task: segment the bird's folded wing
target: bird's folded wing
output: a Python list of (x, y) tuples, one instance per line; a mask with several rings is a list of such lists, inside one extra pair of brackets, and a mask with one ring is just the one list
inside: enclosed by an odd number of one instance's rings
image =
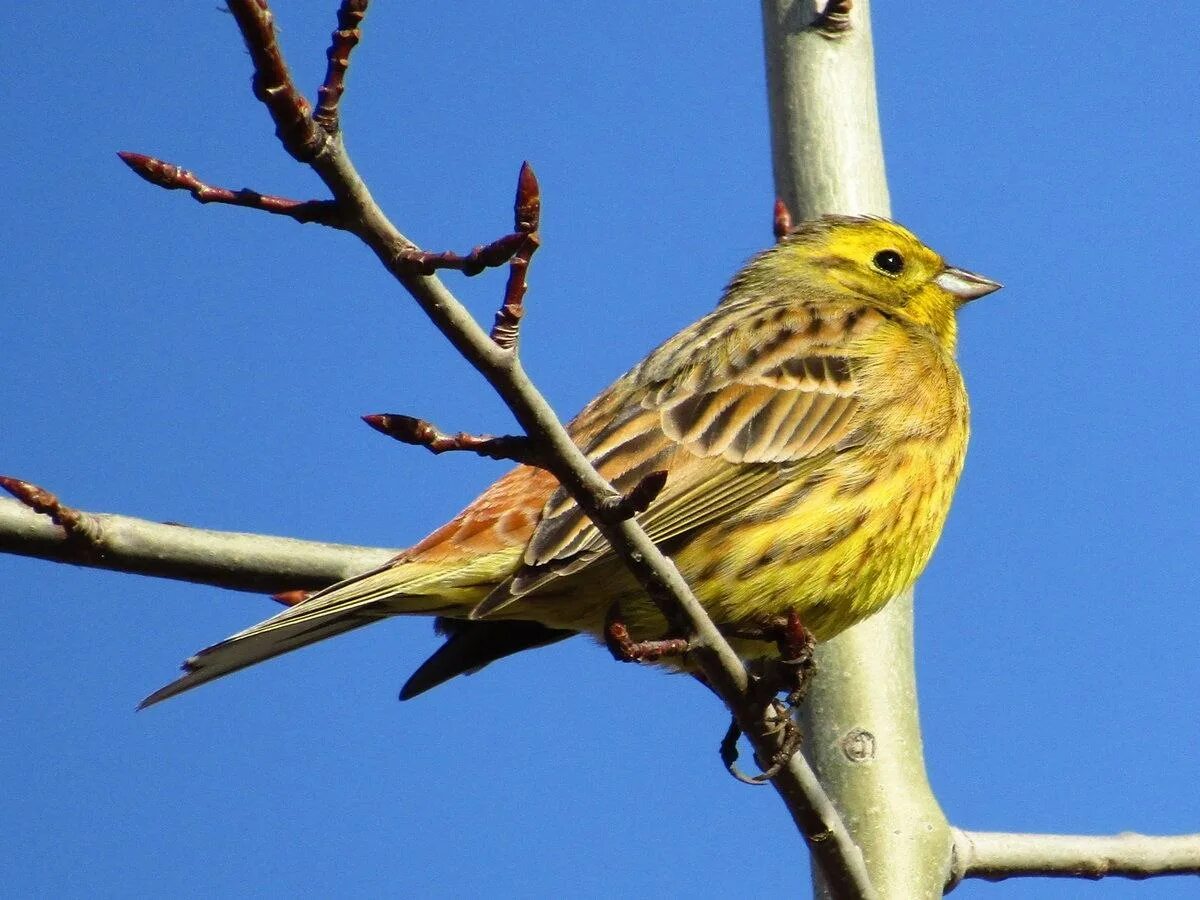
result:
[[(762, 322), (747, 317), (717, 324), (725, 328), (717, 339), (702, 341), (689, 331), (667, 344), (582, 412), (570, 429), (596, 467), (619, 491), (627, 492), (651, 471), (664, 470), (669, 474), (663, 492), (638, 519), (654, 541), (663, 542), (723, 520), (864, 438), (852, 356), (846, 355), (848, 329), (812, 329), (812, 316), (802, 310), (785, 309), (796, 321), (782, 315), (772, 331), (755, 343), (753, 333), (762, 334)], [(561, 487), (552, 495), (525, 551), (522, 569), (495, 590), (472, 614), (477, 617), (488, 615), (555, 578), (587, 566), (609, 552), (604, 538)], [(854, 324), (859, 335), (864, 330), (862, 313)], [(707, 318), (693, 327), (698, 330), (715, 324)]]

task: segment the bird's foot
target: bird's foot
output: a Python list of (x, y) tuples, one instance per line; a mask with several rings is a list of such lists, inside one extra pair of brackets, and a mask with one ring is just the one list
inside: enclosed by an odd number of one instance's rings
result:
[(737, 743), (743, 732), (736, 718), (732, 719), (729, 727), (721, 742), (719, 750), (721, 759), (727, 770), (734, 778), (746, 784), (757, 785), (765, 784), (782, 770), (802, 744), (802, 733), (792, 718), (790, 705), (772, 696), (768, 704), (768, 709), (773, 726), (772, 733), (777, 735), (777, 746), (765, 763), (756, 754), (755, 759), (762, 770), (758, 775), (745, 775), (736, 764), (739, 757)]
[(786, 693), (786, 702), (793, 707), (802, 702), (807, 693), (816, 665), (814, 656), (815, 640), (794, 610), (787, 614), (756, 622), (746, 622), (721, 629), (730, 638), (775, 642), (779, 652), (778, 658), (765, 660), (757, 673), (759, 685), (766, 695), (772, 697), (778, 693)]
[(606, 617), (604, 636), (606, 645), (615, 660), (623, 662), (654, 662), (668, 656), (681, 656), (689, 650), (689, 640), (669, 637), (657, 640), (635, 641), (631, 638), (627, 625), (622, 618), (619, 603), (614, 603), (610, 608)]
[[(778, 658), (765, 658), (754, 661), (750, 668), (752, 698), (766, 714), (775, 738), (775, 748), (768, 759), (755, 758), (762, 771), (756, 775), (746, 775), (735, 765), (738, 758), (737, 743), (743, 731), (736, 719), (732, 721), (720, 747), (721, 759), (732, 776), (746, 784), (764, 784), (780, 772), (801, 746), (802, 732), (793, 719), (793, 711), (806, 695), (815, 667), (814, 656), (815, 640), (793, 610), (787, 614), (762, 621), (742, 623), (721, 629), (727, 636), (740, 639), (774, 642), (778, 649)], [(781, 693), (786, 694), (782, 700), (777, 696)]]

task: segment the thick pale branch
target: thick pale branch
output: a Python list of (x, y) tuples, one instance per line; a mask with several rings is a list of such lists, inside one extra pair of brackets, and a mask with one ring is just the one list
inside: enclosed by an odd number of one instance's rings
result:
[(0, 498), (0, 552), (83, 566), (187, 581), (242, 591), (268, 594), (291, 589), (315, 590), (381, 564), (398, 552), (391, 549), (353, 546), (243, 533), (208, 530), (123, 516), (72, 511), (89, 526), (87, 542), (74, 538), (45, 514), (40, 513), (15, 500)]
[(1099, 879), (1107, 877), (1142, 879), (1165, 875), (1200, 875), (1200, 834), (1157, 836), (1129, 833), (1106, 836), (978, 832), (953, 829), (954, 851), (949, 889), (968, 877), (995, 881), (1018, 877), (1065, 877)]

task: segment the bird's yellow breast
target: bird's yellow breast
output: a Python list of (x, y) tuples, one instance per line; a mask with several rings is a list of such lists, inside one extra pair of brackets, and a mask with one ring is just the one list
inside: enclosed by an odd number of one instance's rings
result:
[(682, 572), (720, 623), (752, 620), (794, 609), (818, 639), (828, 639), (881, 608), (892, 597), (911, 586), (927, 562), (939, 538), (963, 464), (968, 436), (967, 395), (953, 358), (922, 332), (896, 324), (876, 334), (857, 375), (863, 406), (863, 444), (842, 451), (733, 516), (724, 528), (704, 532), (675, 556)]

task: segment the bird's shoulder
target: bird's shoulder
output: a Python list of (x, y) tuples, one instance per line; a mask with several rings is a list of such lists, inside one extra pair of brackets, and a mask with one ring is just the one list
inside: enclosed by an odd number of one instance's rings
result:
[(826, 296), (815, 292), (800, 292), (793, 296), (766, 296), (725, 303), (660, 346), (630, 373), (631, 382), (660, 394), (686, 389), (703, 390), (738, 381), (756, 384), (778, 383), (791, 388), (805, 358), (856, 356), (881, 329), (887, 330), (893, 318), (888, 312), (864, 299)]

